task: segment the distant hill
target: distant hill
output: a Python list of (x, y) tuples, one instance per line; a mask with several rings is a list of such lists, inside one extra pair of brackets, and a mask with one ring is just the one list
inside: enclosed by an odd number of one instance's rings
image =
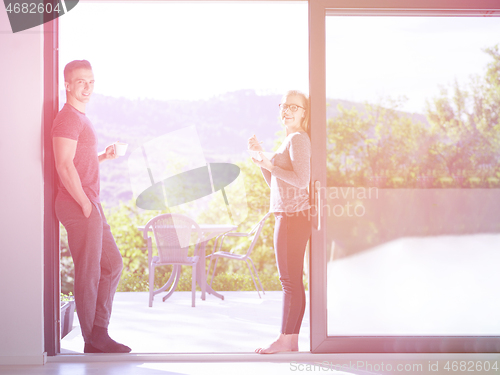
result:
[(129, 143), (132, 149), (153, 138), (184, 127), (195, 125), (207, 159), (217, 159), (234, 160), (235, 155), (246, 157), (247, 140), (254, 132), (269, 148), (273, 146), (274, 135), (280, 128), (278, 109), (281, 97), (277, 95), (273, 96), (259, 96), (249, 89), (230, 93), (207, 100), (186, 101), (128, 100), (130, 99), (109, 97), (95, 94), (87, 108), (87, 113), (95, 125), (102, 145), (111, 143), (118, 138), (123, 141)]
[[(282, 129), (279, 119), (278, 105), (281, 99), (281, 95), (258, 95), (252, 90), (243, 90), (224, 94), (207, 100), (187, 101), (174, 100), (166, 101), (147, 99), (132, 100), (124, 98), (118, 98), (95, 94), (87, 107), (87, 115), (95, 126), (99, 140), (99, 150), (103, 150), (108, 145), (118, 140), (129, 144), (126, 156), (101, 165), (101, 198), (107, 207), (116, 206), (120, 200), (128, 202), (132, 197), (128, 175), (127, 156), (143, 143), (163, 134), (188, 126), (196, 126), (207, 162), (234, 162), (241, 161), (249, 157), (246, 151), (248, 138), (255, 133), (262, 142), (265, 150), (272, 150), (277, 137), (276, 133)], [(328, 118), (335, 117), (338, 113), (337, 104), (341, 103), (346, 109), (354, 106), (363, 113), (363, 104), (339, 100), (328, 100)], [(425, 115), (412, 114), (413, 119), (426, 123)]]

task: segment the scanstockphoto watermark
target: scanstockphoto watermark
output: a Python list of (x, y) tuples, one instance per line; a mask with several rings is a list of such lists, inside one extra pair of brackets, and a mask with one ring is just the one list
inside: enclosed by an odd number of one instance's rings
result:
[(500, 366), (499, 361), (495, 360), (436, 360), (422, 361), (419, 363), (412, 362), (404, 363), (393, 363), (368, 361), (357, 360), (359, 361), (349, 361), (349, 363), (335, 363), (328, 361), (312, 363), (308, 363), (290, 362), (290, 370), (294, 372), (309, 372), (352, 371), (374, 372), (391, 373), (453, 373), (477, 373), (484, 374), (493, 373), (498, 374), (500, 371)]
[(53, 20), (65, 14), (74, 8), (80, 0), (4, 0), (5, 9), (7, 13), (13, 34), (14, 33), (32, 28)]
[(321, 213), (323, 215), (329, 217), (333, 216), (338, 217), (345, 217), (343, 216), (352, 217), (363, 217), (366, 212), (365, 206), (359, 201), (354, 202), (348, 201), (341, 204), (331, 204), (327, 203), (321, 204), (321, 210), (318, 210), (318, 206), (313, 206), (314, 210), (312, 211), (311, 216), (316, 216)]
[(361, 200), (378, 199), (379, 195), (379, 189), (376, 187), (368, 187), (370, 188), (362, 187), (322, 187), (318, 190), (323, 194), (323, 196), (328, 198), (328, 200), (337, 200), (341, 199), (348, 200), (346, 199), (355, 200)]
[(406, 363), (394, 364), (381, 362), (363, 361), (349, 361), (349, 363), (336, 363), (325, 361), (324, 362), (314, 363), (306, 363), (290, 362), (290, 371), (297, 372), (318, 372), (341, 371), (357, 370), (383, 372), (405, 372), (414, 373), (423, 372), (424, 368), (423, 364), (415, 363)]
[(369, 200), (378, 199), (379, 193), (376, 187), (332, 187), (328, 188), (320, 188), (320, 194), (327, 198), (325, 203), (321, 203), (321, 210), (322, 214), (328, 217), (362, 217), (367, 213), (363, 202)]
[[(375, 200), (379, 198), (379, 192), (377, 187), (323, 187), (315, 191), (315, 195), (311, 198), (311, 204), (312, 208), (309, 212), (310, 217), (315, 217), (320, 214), (327, 217), (363, 217), (366, 213), (366, 209), (364, 203), (369, 200)], [(285, 189), (280, 189), (280, 195), (292, 201), (296, 193), (296, 188), (288, 187)], [(321, 199), (317, 199), (319, 194)]]

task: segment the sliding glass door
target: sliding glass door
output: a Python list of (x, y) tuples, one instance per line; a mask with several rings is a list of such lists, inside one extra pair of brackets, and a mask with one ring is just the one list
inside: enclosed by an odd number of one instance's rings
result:
[[(494, 312), (500, 310), (494, 290), (500, 281), (494, 268), (499, 259), (500, 170), (498, 165), (499, 101), (493, 66), (498, 66), (499, 5), (496, 0), (479, 0), (451, 8), (446, 0), (420, 0), (404, 7), (396, 0), (310, 0), (309, 5), (309, 78), (313, 145), (311, 198), (317, 208), (313, 222), (309, 285), (311, 305), (311, 352), (500, 352), (500, 326)], [(105, 110), (97, 122), (114, 131), (103, 134), (102, 140), (114, 141), (117, 133), (123, 136), (123, 123), (131, 122), (130, 149), (155, 137), (189, 125), (203, 126), (199, 133), (206, 163), (247, 161), (245, 140), (257, 127), (266, 148), (273, 148), (275, 131), (279, 129), (274, 105), (285, 88), (307, 88), (306, 27), (303, 19), (304, 3), (267, 4), (266, 9), (255, 14), (233, 8), (242, 4), (216, 4), (164, 2), (173, 7), (188, 7), (182, 19), (169, 9), (144, 14), (145, 21), (156, 15), (161, 20), (130, 29), (135, 13), (126, 12), (134, 3), (117, 1), (106, 4), (87, 1), (65, 17), (59, 57), (57, 38), (47, 38), (47, 66), (61, 66), (75, 58), (91, 59), (100, 82), (89, 111)], [(52, 356), (59, 351), (57, 325), (58, 294), (53, 291), (59, 279), (59, 252), (54, 215), (50, 210), (46, 230), (47, 264), (47, 312), (47, 350)], [(128, 165), (122, 160), (123, 174), (109, 169), (103, 184), (112, 204), (133, 198), (131, 190), (126, 192)], [(82, 33), (76, 15), (95, 19), (94, 37)], [(117, 34), (121, 53), (111, 57), (106, 37)], [(209, 11), (227, 19), (214, 24), (206, 17)], [(256, 21), (271, 31), (253, 32)], [(228, 121), (218, 119), (221, 108), (229, 112)], [(285, 51), (297, 51), (297, 58), (289, 60)], [(259, 1), (248, 1), (248, 7), (265, 6)], [(47, 90), (57, 91), (55, 68), (52, 87)], [(277, 26), (277, 21), (289, 18), (288, 25)], [(241, 20), (242, 13), (251, 24), (247, 28)], [(51, 117), (57, 112), (57, 101), (53, 101)], [(207, 30), (219, 31), (219, 37), (211, 37)], [(145, 132), (154, 122), (156, 134)], [(267, 207), (251, 206), (253, 214)], [(176, 21), (182, 27), (166, 30)], [(53, 207), (53, 196), (47, 199), (47, 207)], [(154, 2), (154, 7), (167, 7), (163, 2)], [(75, 54), (66, 53), (78, 43)], [(161, 68), (151, 68), (153, 62), (162, 64)], [(56, 91), (45, 94), (55, 99)], [(192, 116), (184, 121), (179, 114)], [(243, 52), (231, 53), (238, 46)], [(288, 37), (279, 36), (286, 29)]]
[(399, 10), (395, 0), (369, 8), (362, 2), (310, 1), (310, 78), (312, 107), (313, 183), (312, 195), (318, 214), (312, 238), (311, 283), (311, 348), (313, 352), (495, 352), (500, 350), (500, 322), (496, 315), (500, 306), (495, 296), (500, 277), (495, 269), (500, 259), (500, 157), (498, 76), (500, 23), (499, 10), (487, 2), (474, 2), (475, 9), (450, 9), (436, 2)]
[[(85, 58), (91, 62), (96, 80), (95, 90), (85, 112), (96, 128), (100, 151), (117, 139), (129, 145), (125, 156), (101, 165), (101, 197), (111, 229), (123, 257), (124, 268), (114, 304), (110, 330), (121, 342), (135, 342), (133, 349), (135, 353), (224, 352), (250, 352), (267, 342), (271, 342), (280, 328), (268, 316), (279, 318), (281, 305), (280, 287), (272, 245), (273, 217), (268, 219), (252, 255), (272, 310), (263, 309), (246, 265), (232, 260), (219, 260), (215, 272), (214, 263), (204, 258), (202, 268), (211, 266), (208, 283), (218, 294), (207, 294), (204, 302), (197, 293), (196, 309), (192, 309), (190, 299), (181, 302), (180, 297), (191, 291), (190, 267), (184, 267), (178, 279), (177, 291), (163, 303), (160, 295), (156, 297), (152, 308), (148, 308), (148, 252), (138, 227), (146, 224), (150, 218), (166, 211), (185, 214), (206, 228), (212, 226), (238, 226), (238, 232), (249, 230), (269, 211), (269, 190), (258, 168), (253, 164), (247, 151), (247, 141), (254, 133), (266, 151), (271, 151), (284, 135), (279, 119), (279, 104), (283, 93), (292, 88), (307, 91), (308, 83), (307, 2), (214, 1), (127, 1), (93, 2), (80, 2), (72, 12), (60, 19), (59, 46), (59, 78), (62, 106), (65, 101), (63, 68), (71, 60)], [(61, 229), (61, 289), (65, 294), (73, 291), (73, 269), (64, 230)], [(61, 341), (61, 353), (81, 352), (84, 340), (77, 327)], [(197, 336), (217, 338), (209, 340), (193, 340), (186, 336), (185, 316), (171, 311), (178, 305), (190, 307), (185, 313), (197, 323)], [(219, 313), (207, 325), (199, 321), (201, 309), (214, 304), (228, 309), (232, 304), (242, 310), (230, 313)], [(172, 266), (156, 268), (155, 289), (162, 288), (174, 271)], [(245, 253), (247, 243), (233, 238), (224, 240), (223, 252), (239, 245), (238, 252)], [(234, 303), (234, 295), (241, 289), (249, 291), (249, 306), (241, 301)], [(214, 239), (219, 233), (212, 231), (205, 255), (212, 251)], [(309, 351), (308, 334), (304, 333), (301, 349)], [(241, 311), (253, 311), (249, 323)], [(243, 335), (237, 339), (224, 337), (225, 333)], [(93, 20), (92, 30), (86, 30), (89, 18)], [(158, 313), (158, 309), (169, 309), (169, 314)], [(199, 285), (206, 275), (198, 274)], [(113, 38), (112, 50), (108, 39)], [(307, 318), (303, 330), (307, 332)]]

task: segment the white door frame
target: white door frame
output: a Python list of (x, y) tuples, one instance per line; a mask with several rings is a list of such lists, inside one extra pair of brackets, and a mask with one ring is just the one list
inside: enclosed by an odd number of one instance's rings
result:
[[(311, 198), (315, 203), (325, 202), (326, 182), (326, 67), (325, 18), (330, 15), (387, 16), (500, 16), (500, 2), (495, 0), (416, 0), (411, 1), (391, 0), (309, 0), (309, 56), (311, 109), (312, 175)], [(311, 239), (311, 256), (309, 278), (310, 296), (311, 352), (315, 353), (424, 352), (458, 352), (485, 351), (500, 344), (500, 337), (400, 337), (367, 337), (353, 336), (335, 337), (327, 335), (327, 265), (326, 218), (322, 215), (313, 219), (313, 227)]]

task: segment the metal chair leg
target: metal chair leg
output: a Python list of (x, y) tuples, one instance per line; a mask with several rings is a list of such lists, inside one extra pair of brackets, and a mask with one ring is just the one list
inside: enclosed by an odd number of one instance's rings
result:
[(161, 289), (156, 292), (158, 293), (162, 292), (165, 290), (173, 283), (168, 292), (164, 297), (163, 295), (162, 301), (165, 302), (173, 293), (175, 291), (181, 276), (181, 266), (177, 265), (174, 265), (172, 270), (172, 274), (168, 281), (167, 282)]
[[(209, 255), (205, 258), (210, 257), (210, 259), (207, 271), (207, 279), (208, 281), (211, 266), (212, 262), (213, 256), (217, 249), (217, 245), (219, 241), (219, 238), (223, 237), (225, 235), (221, 235), (217, 236), (214, 242), (213, 248), (212, 250), (212, 254)], [(219, 251), (222, 245), (222, 239), (219, 247)]]
[(218, 256), (215, 261), (214, 268), (212, 275), (211, 281), (210, 283), (210, 287), (212, 287), (213, 280), (214, 278), (217, 265), (217, 263), (219, 259)]
[(253, 275), (253, 273), (250, 267), (250, 266), (246, 260), (245, 261), (245, 262), (248, 268), (252, 279), (256, 290), (257, 290), (259, 297), (260, 298), (261, 298), (260, 291), (257, 286), (255, 279)]
[(197, 264), (196, 264), (192, 266), (192, 307), (195, 307), (196, 286), (196, 268)]
[(152, 307), (153, 303), (154, 293), (154, 275), (155, 269), (154, 265), (150, 267), (149, 272), (149, 307)]
[(253, 267), (258, 280), (263, 293), (264, 295), (265, 293), (265, 291), (259, 277), (255, 266), (251, 258), (249, 257), (248, 256), (248, 260), (250, 260), (250, 263), (251, 261)]

